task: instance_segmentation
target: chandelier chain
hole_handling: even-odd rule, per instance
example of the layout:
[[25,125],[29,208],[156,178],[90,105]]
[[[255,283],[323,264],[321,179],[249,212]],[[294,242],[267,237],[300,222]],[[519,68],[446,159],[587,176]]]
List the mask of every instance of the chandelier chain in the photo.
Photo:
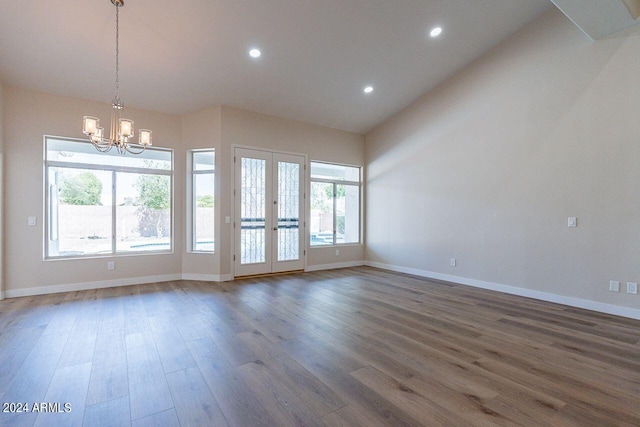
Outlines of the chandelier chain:
[[119,92],[119,7],[116,6],[116,96],[115,100],[118,104],[120,103]]
[[[83,116],[83,133],[88,136],[90,141],[99,152],[108,152],[115,147],[118,153],[122,155],[126,153],[134,154],[140,154],[148,147],[152,145],[152,134],[151,130],[145,129],[139,129],[139,143],[130,142],[134,135],[134,121],[121,117],[121,113],[124,108],[119,96],[119,8],[124,6],[124,0],[111,0],[111,3],[116,7],[115,62],[115,85],[116,93],[112,105],[112,110],[110,132],[108,138],[104,132],[104,128],[100,126],[100,122],[97,117],[89,116]],[[136,145],[135,147],[130,144]]]

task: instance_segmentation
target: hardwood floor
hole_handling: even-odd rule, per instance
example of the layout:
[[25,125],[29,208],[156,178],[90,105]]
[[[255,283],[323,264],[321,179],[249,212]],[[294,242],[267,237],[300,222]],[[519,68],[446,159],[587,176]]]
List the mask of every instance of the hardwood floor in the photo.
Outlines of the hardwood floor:
[[248,279],[225,283],[181,281],[21,298],[0,301],[0,402],[33,403],[71,403],[71,413],[1,413],[0,425],[178,426],[206,425],[221,426],[327,425],[331,426],[420,425],[518,425],[575,426],[640,425],[640,321],[623,318],[477,289],[363,267],[339,270]]

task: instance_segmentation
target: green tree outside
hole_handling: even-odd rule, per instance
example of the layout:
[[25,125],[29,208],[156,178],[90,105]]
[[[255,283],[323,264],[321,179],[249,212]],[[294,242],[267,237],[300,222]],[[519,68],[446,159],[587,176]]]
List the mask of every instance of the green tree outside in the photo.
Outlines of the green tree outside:
[[69,205],[100,205],[102,189],[102,183],[98,177],[92,172],[85,172],[69,178],[62,178],[60,185],[60,194],[62,203]]
[[165,175],[139,175],[134,186],[138,191],[138,199],[136,204],[140,206],[138,211],[139,217],[139,231],[142,236],[148,237],[154,235],[159,238],[169,234],[169,216],[167,213],[171,205],[170,188],[170,177]]
[[196,199],[196,203],[197,207],[209,208],[214,207],[214,199],[213,195],[204,195],[202,196],[198,196]]
[[[339,198],[345,197],[346,193],[345,186],[343,185],[337,185],[336,188],[336,197]],[[333,191],[332,187],[327,187],[326,192],[327,198],[332,198],[333,196]]]
[[167,209],[170,207],[170,192],[169,177],[165,175],[140,175],[137,179],[134,185],[138,192],[138,204],[142,206],[158,210]]

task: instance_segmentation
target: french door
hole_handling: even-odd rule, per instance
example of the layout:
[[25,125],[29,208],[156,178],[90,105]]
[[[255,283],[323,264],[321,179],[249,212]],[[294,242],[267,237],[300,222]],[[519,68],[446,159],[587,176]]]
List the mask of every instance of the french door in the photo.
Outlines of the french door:
[[236,148],[234,154],[235,194],[235,276],[240,276],[297,270],[304,269],[304,172],[305,158],[301,156],[249,149]]

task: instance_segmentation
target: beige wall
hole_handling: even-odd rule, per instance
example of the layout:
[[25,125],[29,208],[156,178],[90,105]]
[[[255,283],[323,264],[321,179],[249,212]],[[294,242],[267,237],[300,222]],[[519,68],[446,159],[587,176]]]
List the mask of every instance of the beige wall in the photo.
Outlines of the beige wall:
[[4,132],[3,121],[4,117],[3,106],[3,84],[0,78],[0,299],[4,298],[4,264],[3,253],[4,239],[3,235],[4,225],[3,188],[4,178],[4,173],[3,169],[4,163],[3,157],[4,147]]
[[[81,127],[83,115],[94,115],[108,121],[110,117],[110,105],[56,96],[5,86],[4,91],[5,133],[4,208],[5,290],[17,290],[36,287],[93,282],[115,281],[141,277],[175,275],[181,273],[182,223],[182,209],[176,208],[174,221],[175,253],[164,255],[122,256],[115,258],[115,270],[107,270],[107,258],[43,261],[43,199],[43,135],[82,137]],[[179,117],[158,113],[127,108],[125,117],[133,119],[137,126],[153,129],[155,146],[175,148],[175,189],[174,202],[177,207],[183,206],[184,170],[184,153],[181,149],[181,122]],[[36,216],[37,226],[31,227],[27,225],[27,216]]]
[[3,84],[1,79],[0,82],[0,152],[3,152],[3,140],[4,142],[3,133],[4,133],[3,129],[3,120],[4,116],[3,111]]
[[[306,154],[310,160],[321,160],[360,165],[364,165],[364,136],[225,107],[212,107],[180,117],[127,108],[126,117],[133,119],[138,127],[143,126],[154,131],[154,146],[173,148],[175,164],[174,197],[174,253],[162,255],[135,255],[101,258],[43,261],[43,135],[82,138],[81,121],[83,115],[91,114],[109,121],[110,105],[50,95],[33,91],[5,86],[3,91],[5,134],[5,160],[4,183],[6,188],[4,217],[6,270],[4,276],[6,288],[11,294],[44,292],[47,286],[110,282],[116,284],[157,277],[178,277],[183,274],[190,278],[227,279],[232,273],[231,225],[224,223],[224,216],[232,216],[232,148],[233,144]],[[185,198],[187,181],[186,149],[216,148],[216,241],[216,254],[188,253],[184,237],[187,231]],[[336,250],[316,249],[309,251],[308,265],[330,264],[364,260],[363,245],[342,246],[340,256],[332,255]],[[26,226],[28,216],[37,216],[37,227]],[[107,270],[106,263],[113,259],[116,265],[115,271]]]
[[[220,198],[223,202],[220,217],[221,221],[226,216],[232,216],[232,189],[233,185],[232,160],[232,150],[234,146],[253,147],[307,155],[307,161],[317,160],[364,166],[364,136],[357,134],[251,112],[228,107],[222,107],[222,146],[219,155],[219,176],[222,180]],[[307,248],[307,265],[312,266],[363,261],[364,255],[364,245],[359,245],[340,246],[340,255],[335,256],[335,248]],[[232,248],[232,227],[228,224],[220,223],[222,248]],[[232,253],[221,253],[221,274],[230,274],[232,266]]]
[[[212,148],[216,149],[216,170],[220,169],[221,161],[219,154],[221,147],[220,131],[221,127],[221,108],[217,106],[195,112],[182,117],[182,137],[183,145],[186,150],[195,149]],[[186,238],[183,246],[182,273],[190,275],[220,276],[220,253],[229,251],[220,246],[221,227],[224,226],[224,221],[220,222],[221,203],[216,200],[215,207],[215,214],[214,239],[216,243],[216,251],[212,254],[186,252]],[[219,195],[221,191],[221,179],[215,179],[215,194]],[[182,232],[187,234],[187,226],[186,222],[181,225]],[[186,202],[182,207],[184,216],[186,219]]]
[[[400,114],[367,135],[367,260],[444,275],[506,285],[630,308],[640,308],[640,296],[608,292],[609,280],[640,282],[640,166],[640,78],[640,31],[591,42],[555,7],[499,47]],[[578,216],[578,228],[567,228],[568,216]],[[450,258],[457,258],[458,267],[449,267]]]
[[[320,160],[359,165],[364,165],[364,137],[360,135],[223,106],[210,108],[186,115],[182,119],[184,147],[188,149],[197,148],[216,148],[216,224],[215,228],[216,254],[185,253],[182,262],[183,273],[193,275],[213,276],[221,279],[226,279],[233,275],[233,263],[232,224],[225,223],[225,216],[233,217],[233,164],[232,159],[234,146],[253,147],[276,151],[299,153],[308,156],[308,160]],[[340,255],[335,257],[335,249],[316,249],[308,250],[308,265],[312,266],[357,261],[362,261],[364,257],[364,245],[348,245],[340,248]]]

